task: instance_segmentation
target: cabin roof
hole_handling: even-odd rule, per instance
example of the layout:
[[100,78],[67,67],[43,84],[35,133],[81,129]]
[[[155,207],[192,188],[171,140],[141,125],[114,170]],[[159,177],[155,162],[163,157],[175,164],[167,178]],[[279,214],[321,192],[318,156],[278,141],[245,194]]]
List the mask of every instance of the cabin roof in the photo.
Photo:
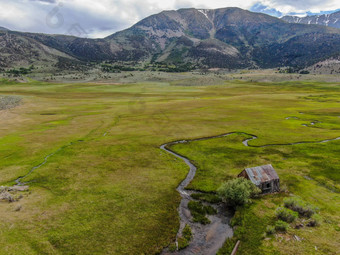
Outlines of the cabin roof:
[[250,168],[246,168],[245,170],[250,180],[256,185],[258,185],[262,183],[272,181],[270,180],[275,180],[279,179],[279,178],[275,170],[271,164],[267,165],[266,165]]

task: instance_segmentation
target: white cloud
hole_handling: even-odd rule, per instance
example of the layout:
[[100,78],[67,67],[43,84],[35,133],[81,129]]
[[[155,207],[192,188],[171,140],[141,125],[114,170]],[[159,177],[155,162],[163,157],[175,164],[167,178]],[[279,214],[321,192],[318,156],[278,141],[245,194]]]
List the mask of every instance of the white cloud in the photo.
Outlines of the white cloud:
[[116,31],[129,27],[143,18],[161,11],[165,10],[194,7],[197,8],[210,8],[237,7],[248,9],[256,3],[259,2],[271,8],[274,8],[284,13],[295,12],[303,13],[307,11],[317,12],[321,10],[330,10],[340,8],[339,0],[326,0],[322,1],[316,0],[246,0],[242,1],[228,0],[170,0],[166,1],[154,0],[50,0],[0,0],[0,25],[15,30],[34,32],[53,33],[70,33],[76,35],[92,37],[104,37]]
[[319,13],[317,12],[333,10],[340,8],[340,5],[339,0],[322,0],[324,1],[316,0],[301,0],[303,1],[295,0],[261,0],[261,2],[265,5],[278,10],[284,13],[296,12],[300,13],[304,13],[308,11],[310,11],[314,13]]

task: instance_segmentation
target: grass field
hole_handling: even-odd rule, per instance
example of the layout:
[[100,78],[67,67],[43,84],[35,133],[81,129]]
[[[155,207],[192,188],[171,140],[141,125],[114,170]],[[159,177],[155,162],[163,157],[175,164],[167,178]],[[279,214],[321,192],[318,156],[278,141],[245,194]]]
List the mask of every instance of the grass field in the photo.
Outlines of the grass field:
[[[0,85],[0,95],[21,96],[21,104],[15,108],[0,112],[0,185],[9,185],[38,165],[49,155],[47,162],[22,181],[30,181],[30,190],[20,201],[13,203],[0,203],[0,254],[156,254],[175,239],[179,223],[177,209],[180,199],[175,187],[185,178],[188,169],[184,163],[159,149],[160,145],[171,141],[210,136],[231,132],[245,132],[259,137],[250,143],[256,145],[305,141],[317,141],[340,136],[340,84],[317,82],[278,82],[270,83],[231,81],[220,82],[216,85],[191,86],[192,81],[170,82],[145,82],[126,84],[89,83],[83,84],[57,84],[37,82],[21,83],[2,81]],[[213,193],[222,182],[233,177],[247,166],[272,163],[281,177],[281,182],[292,193],[319,207],[324,224],[317,228],[290,229],[287,235],[263,239],[264,228],[273,220],[275,208],[289,194],[271,195],[257,200],[249,207],[239,209],[235,217],[241,227],[236,235],[242,242],[239,254],[337,254],[340,250],[338,242],[340,238],[339,149],[340,141],[318,144],[256,148],[244,147],[241,142],[244,136],[235,134],[230,137],[190,143],[186,145],[176,145],[174,149],[196,162],[199,171],[190,188]],[[301,242],[295,242],[290,237],[295,234],[305,239]],[[227,243],[222,254],[231,248]],[[23,206],[19,212],[14,209],[19,205]]]

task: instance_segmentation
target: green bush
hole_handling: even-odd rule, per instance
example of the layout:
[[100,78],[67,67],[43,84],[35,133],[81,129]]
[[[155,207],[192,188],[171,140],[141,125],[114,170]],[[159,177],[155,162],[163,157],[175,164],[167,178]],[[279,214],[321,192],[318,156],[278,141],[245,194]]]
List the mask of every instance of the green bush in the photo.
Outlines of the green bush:
[[275,230],[281,232],[286,232],[289,226],[289,224],[281,220],[278,220],[275,224]]
[[203,206],[204,210],[206,213],[206,214],[210,215],[214,215],[217,214],[217,210],[213,208],[214,207],[207,205],[209,206]]
[[299,213],[299,215],[309,218],[318,211],[318,208],[310,204],[309,204],[301,199],[296,197],[292,197],[290,198],[286,198],[284,201],[284,205],[285,207],[290,209]]
[[201,202],[191,201],[188,204],[188,209],[189,207],[194,222],[199,222],[202,224],[209,224],[210,222],[210,220],[206,217],[207,213],[209,215],[216,214],[217,212],[213,207],[209,206],[204,206]]
[[182,236],[189,241],[191,240],[192,236],[192,232],[190,226],[186,224],[182,232]]
[[307,226],[312,227],[320,226],[321,224],[322,219],[320,215],[316,214],[314,214],[311,218],[307,224]]
[[210,224],[211,222],[206,216],[202,215],[193,215],[193,220],[194,222],[198,222],[204,225]]
[[289,209],[282,207],[280,207],[276,209],[276,214],[277,218],[286,222],[290,223],[295,221],[298,217],[298,213]]
[[268,235],[273,235],[275,232],[275,227],[271,225],[269,225],[268,227],[267,225],[266,232]]
[[176,243],[171,243],[169,247],[169,251],[171,252],[175,252],[177,250],[177,246]]
[[181,250],[185,248],[189,245],[189,241],[185,238],[183,237],[179,237],[177,241],[178,243],[178,250]]
[[217,191],[218,194],[224,202],[233,207],[235,207],[239,205],[243,205],[249,202],[251,198],[261,193],[261,190],[258,188],[250,181],[244,178],[238,178],[229,181],[225,183],[223,183]]
[[300,71],[300,74],[307,74],[311,73],[307,70],[302,70],[304,71]]

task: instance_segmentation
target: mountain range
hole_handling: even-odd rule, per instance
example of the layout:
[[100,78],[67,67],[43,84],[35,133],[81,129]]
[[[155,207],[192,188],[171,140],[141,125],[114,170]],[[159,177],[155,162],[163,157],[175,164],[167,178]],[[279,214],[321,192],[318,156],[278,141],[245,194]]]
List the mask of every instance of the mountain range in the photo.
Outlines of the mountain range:
[[340,11],[337,11],[337,12],[329,14],[317,15],[313,15],[304,17],[292,16],[286,16],[282,17],[282,20],[292,23],[307,24],[313,24],[326,26],[338,28],[340,29]]
[[335,28],[308,24],[300,24],[287,22],[287,18],[280,19],[265,14],[255,13],[237,8],[227,8],[211,10],[190,8],[173,11],[164,11],[146,18],[129,28],[102,39],[96,39],[78,38],[73,36],[40,34],[16,32],[0,28],[0,67],[4,68],[31,65],[56,65],[66,69],[76,63],[101,62],[163,62],[175,64],[182,63],[189,63],[201,67],[238,68],[268,68],[286,66],[306,67],[323,60],[340,55],[340,30]]

